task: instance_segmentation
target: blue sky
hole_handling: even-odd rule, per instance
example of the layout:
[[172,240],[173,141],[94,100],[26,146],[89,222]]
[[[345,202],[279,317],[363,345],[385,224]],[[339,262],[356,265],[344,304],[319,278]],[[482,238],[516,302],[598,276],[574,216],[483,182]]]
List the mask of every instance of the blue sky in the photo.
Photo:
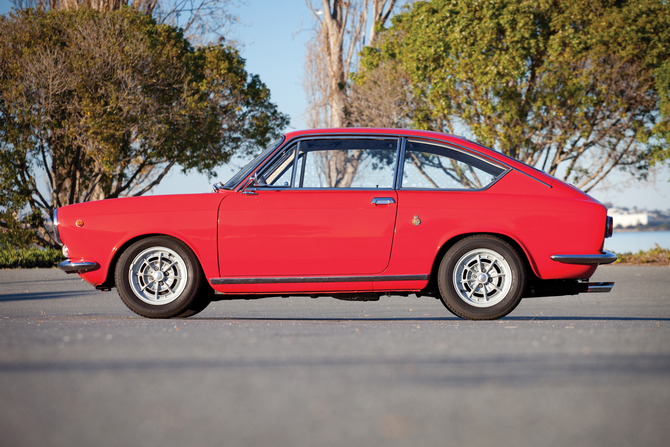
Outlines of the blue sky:
[[[304,112],[307,105],[301,82],[304,50],[312,22],[311,13],[305,5],[304,0],[246,0],[247,5],[232,9],[242,23],[232,31],[231,37],[241,41],[241,53],[246,60],[248,72],[258,74],[271,91],[272,101],[276,103],[281,111],[290,115],[292,129],[305,129]],[[628,182],[629,177],[616,173],[609,179],[608,184],[588,193],[597,199],[620,206],[670,210],[670,174],[667,168],[658,174],[655,183]],[[165,194],[207,192],[215,180],[210,181],[204,176],[196,174],[185,175],[174,171],[155,189],[154,194]],[[231,164],[218,169],[218,180],[226,181],[245,162],[234,159]],[[0,0],[0,14],[9,11],[12,6],[10,0]]]

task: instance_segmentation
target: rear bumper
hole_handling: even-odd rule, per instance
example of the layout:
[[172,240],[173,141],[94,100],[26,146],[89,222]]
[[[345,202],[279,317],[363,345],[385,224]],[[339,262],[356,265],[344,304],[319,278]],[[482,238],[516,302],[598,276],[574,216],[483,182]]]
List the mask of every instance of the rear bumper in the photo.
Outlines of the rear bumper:
[[95,262],[90,262],[82,261],[74,262],[69,260],[65,260],[59,264],[58,268],[68,273],[82,273],[99,269],[100,265]]
[[584,255],[563,255],[559,254],[551,256],[551,259],[558,262],[568,264],[607,264],[612,263],[617,260],[617,257],[613,252],[605,251],[600,254]]

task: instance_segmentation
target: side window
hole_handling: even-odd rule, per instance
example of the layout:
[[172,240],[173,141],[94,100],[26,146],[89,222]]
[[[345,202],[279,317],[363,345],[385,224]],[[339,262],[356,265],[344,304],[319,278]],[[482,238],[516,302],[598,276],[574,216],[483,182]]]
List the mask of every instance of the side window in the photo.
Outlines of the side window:
[[381,139],[342,138],[338,139],[326,139],[302,140],[299,145],[295,186],[305,188],[393,188],[398,147],[398,139]]
[[439,145],[422,142],[408,141],[406,147],[403,165],[402,188],[440,189],[477,189],[484,188],[499,176],[504,173],[505,169],[471,155]]
[[275,158],[271,164],[259,173],[259,187],[290,187],[293,175],[293,163],[295,155],[296,145],[293,145],[285,150]]

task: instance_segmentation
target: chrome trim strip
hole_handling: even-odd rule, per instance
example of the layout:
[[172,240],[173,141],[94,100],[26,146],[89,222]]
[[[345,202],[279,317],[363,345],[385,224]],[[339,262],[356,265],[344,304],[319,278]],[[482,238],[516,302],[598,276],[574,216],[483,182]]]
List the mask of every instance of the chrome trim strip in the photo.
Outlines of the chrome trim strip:
[[338,276],[316,277],[267,277],[245,278],[211,278],[210,283],[214,285],[251,284],[267,284],[290,283],[324,283],[347,282],[370,282],[407,281],[428,280],[429,275],[387,275],[385,276]]
[[68,273],[82,273],[98,269],[101,266],[95,262],[87,262],[81,261],[77,262],[73,262],[69,260],[65,260],[58,265],[58,268]]
[[401,144],[397,162],[396,166],[396,175],[394,185],[394,190],[400,190],[401,188],[402,178],[404,170],[404,160],[405,156],[406,146],[408,138],[404,136],[401,139]]
[[295,184],[295,181],[297,173],[297,167],[298,155],[300,152],[300,141],[298,141],[294,150],[293,163],[293,170],[290,187],[293,188]]
[[558,262],[566,264],[607,264],[612,263],[617,260],[617,255],[609,251],[605,251],[600,254],[574,255],[552,255],[551,259]]
[[52,222],[53,226],[53,230],[54,238],[57,243],[62,245],[63,244],[60,238],[58,226],[58,222],[57,213],[58,208],[55,208],[53,212]]
[[588,283],[588,287],[587,292],[590,293],[607,293],[611,291],[614,285],[614,282],[595,282],[593,283]]

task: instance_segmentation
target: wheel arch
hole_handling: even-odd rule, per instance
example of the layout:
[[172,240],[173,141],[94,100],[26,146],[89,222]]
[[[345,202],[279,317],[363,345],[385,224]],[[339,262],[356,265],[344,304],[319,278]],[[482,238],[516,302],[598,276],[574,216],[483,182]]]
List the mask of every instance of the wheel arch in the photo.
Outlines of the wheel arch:
[[507,235],[494,232],[473,232],[460,234],[449,239],[440,247],[435,257],[431,268],[429,280],[426,290],[437,293],[439,295],[437,282],[439,266],[444,256],[449,249],[461,240],[473,236],[487,235],[496,237],[506,242],[514,248],[520,256],[523,261],[527,274],[531,277],[537,277],[537,270],[529,255],[522,245],[515,239]]
[[202,270],[202,262],[196,254],[196,251],[186,242],[172,235],[163,233],[147,233],[132,237],[120,245],[115,251],[109,264],[106,275],[105,281],[95,288],[110,288],[115,287],[115,274],[116,266],[121,255],[128,247],[138,241],[151,237],[166,237],[172,239],[188,248],[192,252],[200,267]]

